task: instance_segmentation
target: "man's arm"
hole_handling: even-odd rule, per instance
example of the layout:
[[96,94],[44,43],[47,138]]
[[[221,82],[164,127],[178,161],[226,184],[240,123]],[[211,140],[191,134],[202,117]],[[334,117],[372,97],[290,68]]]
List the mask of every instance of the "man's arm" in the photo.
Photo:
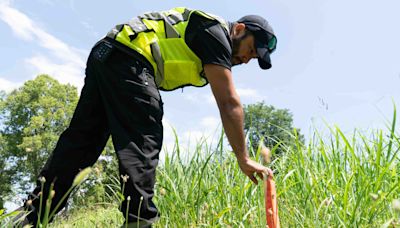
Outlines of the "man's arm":
[[267,168],[256,162],[250,159],[246,146],[243,127],[244,115],[243,108],[241,104],[240,99],[235,89],[232,78],[231,71],[224,67],[212,64],[205,64],[204,68],[206,76],[209,82],[220,112],[221,119],[229,142],[235,154],[240,167],[243,173],[249,177],[255,184],[259,183],[253,174],[257,173],[261,179],[263,173],[267,174],[269,172]]

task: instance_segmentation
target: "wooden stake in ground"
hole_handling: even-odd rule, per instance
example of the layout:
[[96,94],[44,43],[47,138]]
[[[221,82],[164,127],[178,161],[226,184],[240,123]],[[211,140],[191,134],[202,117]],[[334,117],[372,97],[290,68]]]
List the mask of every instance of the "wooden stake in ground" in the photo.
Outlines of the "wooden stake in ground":
[[[270,228],[280,228],[279,218],[278,213],[277,199],[275,183],[273,179],[273,175],[272,172],[269,172],[268,175],[264,175],[264,191],[265,199],[266,215],[267,227]],[[263,147],[261,153],[263,157],[266,164],[270,163],[271,159],[271,154],[270,150],[266,147]]]

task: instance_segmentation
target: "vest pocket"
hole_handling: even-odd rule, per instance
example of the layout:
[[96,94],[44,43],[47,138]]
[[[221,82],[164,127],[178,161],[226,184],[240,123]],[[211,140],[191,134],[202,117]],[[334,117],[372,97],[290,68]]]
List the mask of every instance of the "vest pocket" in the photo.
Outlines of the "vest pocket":
[[165,76],[163,86],[164,84],[166,88],[171,88],[183,86],[183,85],[196,84],[196,76],[198,75],[197,70],[196,64],[195,63],[191,61],[175,60],[168,60],[164,62],[164,72]]
[[203,84],[203,81],[199,74],[202,68],[201,61],[186,44],[183,38],[169,38],[165,39],[161,39],[158,41],[159,49],[161,53],[162,62],[161,66],[163,70],[163,74],[162,81],[160,87],[166,90],[172,90],[179,87],[187,85],[195,85],[197,86]]

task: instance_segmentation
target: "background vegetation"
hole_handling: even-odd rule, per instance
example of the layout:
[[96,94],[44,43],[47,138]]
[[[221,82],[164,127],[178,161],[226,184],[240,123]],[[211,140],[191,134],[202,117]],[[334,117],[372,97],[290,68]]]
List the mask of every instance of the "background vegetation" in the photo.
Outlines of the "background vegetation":
[[[330,132],[323,134],[317,131],[306,144],[298,129],[292,127],[291,115],[287,110],[280,111],[259,102],[253,106],[245,106],[246,111],[255,108],[259,110],[260,118],[252,117],[252,121],[270,118],[262,115],[268,112],[275,116],[278,111],[285,117],[271,125],[283,131],[279,133],[270,134],[263,130],[254,130],[246,120],[247,129],[255,132],[248,134],[250,151],[254,159],[260,160],[258,141],[281,133],[282,139],[274,137],[272,148],[281,151],[270,166],[279,171],[275,175],[278,197],[279,213],[282,227],[400,227],[400,165],[399,161],[400,139],[396,127],[396,109],[388,129],[378,129],[365,134],[355,129],[351,134],[342,132],[339,127],[326,126]],[[225,144],[222,133],[219,142],[216,146],[208,145],[205,140],[197,141],[195,151],[183,151],[177,137],[173,151],[165,151],[165,160],[158,168],[156,190],[156,203],[161,213],[161,219],[154,227],[265,227],[265,217],[264,200],[262,184],[255,186],[240,171],[233,154]],[[27,161],[26,155],[40,150],[38,157],[46,157],[53,139],[68,121],[70,112],[63,105],[70,103],[72,108],[76,99],[47,102],[31,106],[29,102],[39,100],[40,95],[32,96],[26,95],[12,101],[20,104],[14,113],[8,102],[17,92],[25,91],[26,85],[48,85],[40,88],[40,94],[48,88],[52,88],[52,83],[37,83],[36,80],[56,83],[48,76],[39,76],[11,94],[2,96],[1,109],[0,162],[1,174],[0,179],[1,199],[9,199],[17,194],[11,190],[20,186],[18,175],[26,177],[23,181],[30,183],[34,168],[20,168],[34,161],[41,163],[40,159]],[[86,180],[75,190],[68,208],[58,215],[50,227],[119,227],[123,222],[123,215],[118,212],[118,204],[122,200],[118,180],[117,166],[110,141],[103,154]],[[6,214],[4,210],[0,212],[0,226],[12,226],[11,218],[16,214]],[[56,90],[74,96],[69,90],[59,88]],[[61,123],[47,121],[47,117],[55,119]],[[43,113],[49,114],[44,120],[39,118]],[[27,106],[32,110],[45,110],[35,112],[27,110]],[[21,125],[11,124],[10,119]],[[190,157],[182,156],[185,154],[194,154]],[[12,138],[17,146],[12,147]],[[52,111],[38,107],[42,105]],[[58,119],[51,114],[64,113],[56,115]],[[32,148],[32,152],[25,149]]]
[[62,85],[47,75],[40,75],[34,80],[28,81],[21,87],[13,91],[9,94],[3,97],[0,107],[0,135],[2,142],[0,148],[0,155],[5,165],[0,179],[4,178],[12,181],[1,181],[2,185],[6,185],[10,184],[18,188],[12,188],[9,186],[0,192],[0,198],[12,197],[16,193],[15,190],[20,193],[30,189],[35,181],[40,170],[50,154],[56,143],[60,134],[68,125],[78,100],[77,89],[70,85]]
[[[287,147],[295,147],[297,139],[302,144],[304,144],[305,139],[298,128],[294,128],[293,123],[293,114],[287,109],[278,109],[271,105],[267,105],[263,102],[257,102],[259,103],[244,105],[245,119],[245,124],[244,129],[253,145],[253,149],[256,150],[261,141],[268,147],[272,149],[275,155],[279,155],[285,152]],[[297,134],[296,138],[292,137],[293,130],[296,130]]]

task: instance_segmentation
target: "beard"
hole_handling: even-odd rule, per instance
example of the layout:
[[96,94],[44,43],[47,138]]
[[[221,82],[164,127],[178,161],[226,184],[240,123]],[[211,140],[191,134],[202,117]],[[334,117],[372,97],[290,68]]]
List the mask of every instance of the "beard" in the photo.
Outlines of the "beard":
[[239,65],[243,63],[238,54],[243,38],[244,39],[252,33],[247,30],[245,30],[245,32],[243,34],[239,35],[232,35],[231,39],[232,41],[232,53],[231,62],[232,66]]
[[243,64],[242,63],[240,59],[237,55],[238,54],[241,42],[244,38],[243,36],[235,36],[237,37],[232,37],[232,53],[231,62],[232,66]]

